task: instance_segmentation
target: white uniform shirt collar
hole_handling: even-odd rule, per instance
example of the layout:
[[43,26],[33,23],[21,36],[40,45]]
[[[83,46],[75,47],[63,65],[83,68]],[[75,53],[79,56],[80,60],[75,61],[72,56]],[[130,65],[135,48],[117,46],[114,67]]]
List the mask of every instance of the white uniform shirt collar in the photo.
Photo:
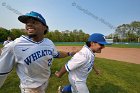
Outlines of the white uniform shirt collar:
[[95,55],[91,49],[86,45],[82,46],[86,48],[94,55],[92,56],[96,56]]
[[27,36],[22,35],[21,37],[22,37],[29,41],[33,43],[38,44],[42,43],[44,40],[44,39],[38,42],[33,41],[32,39]]

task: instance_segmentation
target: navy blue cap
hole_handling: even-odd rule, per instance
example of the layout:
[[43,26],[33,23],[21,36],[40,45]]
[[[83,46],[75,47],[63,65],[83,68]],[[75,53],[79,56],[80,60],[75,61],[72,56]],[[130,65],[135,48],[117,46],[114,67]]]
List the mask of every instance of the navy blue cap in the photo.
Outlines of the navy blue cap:
[[96,42],[100,44],[101,44],[105,45],[110,44],[106,42],[105,37],[103,34],[97,33],[95,33],[91,35],[90,36],[88,39],[88,41],[92,42]]
[[26,15],[22,15],[18,17],[18,20],[23,23],[26,23],[29,18],[33,18],[39,21],[44,25],[47,26],[46,22],[42,15],[36,12],[32,11],[29,13],[24,14]]

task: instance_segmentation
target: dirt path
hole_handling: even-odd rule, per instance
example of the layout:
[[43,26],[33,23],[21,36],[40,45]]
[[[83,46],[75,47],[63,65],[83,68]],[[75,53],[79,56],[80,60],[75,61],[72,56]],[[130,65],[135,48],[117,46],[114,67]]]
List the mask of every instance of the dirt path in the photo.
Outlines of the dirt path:
[[[112,59],[115,60],[128,62],[138,64],[140,64],[140,58],[139,60],[140,56],[140,49],[136,48],[115,48],[107,47],[101,51],[103,52],[99,54],[96,54],[96,57],[104,58],[108,59]],[[83,47],[81,46],[57,46],[57,49],[60,51],[68,51],[66,52],[72,51],[76,51],[81,49]]]

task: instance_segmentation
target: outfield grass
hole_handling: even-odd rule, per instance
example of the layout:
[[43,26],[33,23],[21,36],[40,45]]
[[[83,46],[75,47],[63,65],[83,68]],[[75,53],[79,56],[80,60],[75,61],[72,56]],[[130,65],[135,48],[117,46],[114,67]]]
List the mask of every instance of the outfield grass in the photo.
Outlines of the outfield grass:
[[[140,93],[140,71],[140,65],[138,64],[134,64],[128,63],[112,60],[104,59],[100,58],[96,58],[95,63],[96,67],[101,70],[101,74],[102,75],[98,76],[92,71],[89,76],[87,82],[88,88],[89,86],[90,93]],[[54,75],[55,71],[61,68],[70,58],[71,57],[66,57],[68,58],[55,59],[52,65],[52,74],[50,78],[48,88],[47,87],[46,93],[57,93],[57,89],[59,85],[64,85],[69,84],[67,77],[67,74],[66,74],[61,78],[56,78]],[[19,80],[15,72],[15,70],[13,70],[11,74],[8,77],[5,83],[1,89],[0,88],[0,93],[20,93],[19,87]]]
[[0,44],[0,48],[4,47],[2,46],[4,45]]
[[69,46],[74,46],[72,45],[78,46],[82,46],[86,43],[84,42],[54,42],[55,45],[60,46],[64,46],[62,45]]
[[[114,44],[116,43],[109,45],[105,45],[108,47],[112,47],[125,48],[140,48],[140,43],[134,43],[126,44],[128,43],[124,44],[126,43],[120,44]],[[55,42],[53,43],[57,46],[82,46],[86,43],[84,42]]]
[[108,45],[105,47],[112,47],[125,48],[140,48],[140,44],[111,44],[113,45]]
[[[106,47],[111,47],[124,48],[140,48],[140,44],[112,44],[110,45],[106,45]],[[62,44],[60,43],[56,44],[58,43],[54,44],[57,46],[82,46],[86,43],[79,43],[81,44],[77,43],[78,44],[74,43],[75,44],[69,43],[68,44],[66,43],[67,44],[63,43]]]
[[[112,47],[125,48],[140,48],[140,44],[113,44],[111,45],[106,45],[106,47]],[[82,42],[84,43],[75,43],[77,42],[73,43],[67,43],[61,42],[63,43],[59,42],[61,43],[53,43],[57,46],[82,46],[86,43]],[[4,47],[2,46],[4,45],[0,44],[0,48]]]

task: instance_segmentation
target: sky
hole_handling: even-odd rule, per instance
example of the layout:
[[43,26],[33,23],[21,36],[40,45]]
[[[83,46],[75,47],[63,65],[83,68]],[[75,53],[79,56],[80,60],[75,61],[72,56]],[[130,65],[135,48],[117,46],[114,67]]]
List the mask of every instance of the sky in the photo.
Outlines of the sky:
[[115,32],[116,27],[123,24],[129,24],[134,21],[140,21],[140,0],[0,0],[0,27],[2,27],[8,29],[16,28],[20,29],[24,29],[25,25],[17,20],[18,16],[28,13],[31,11],[34,11],[40,13],[45,18],[50,30],[51,31],[56,30],[63,31],[68,30],[72,31],[76,29],[78,30],[82,29],[85,33],[89,34],[96,33],[101,33],[105,35],[108,35]]

